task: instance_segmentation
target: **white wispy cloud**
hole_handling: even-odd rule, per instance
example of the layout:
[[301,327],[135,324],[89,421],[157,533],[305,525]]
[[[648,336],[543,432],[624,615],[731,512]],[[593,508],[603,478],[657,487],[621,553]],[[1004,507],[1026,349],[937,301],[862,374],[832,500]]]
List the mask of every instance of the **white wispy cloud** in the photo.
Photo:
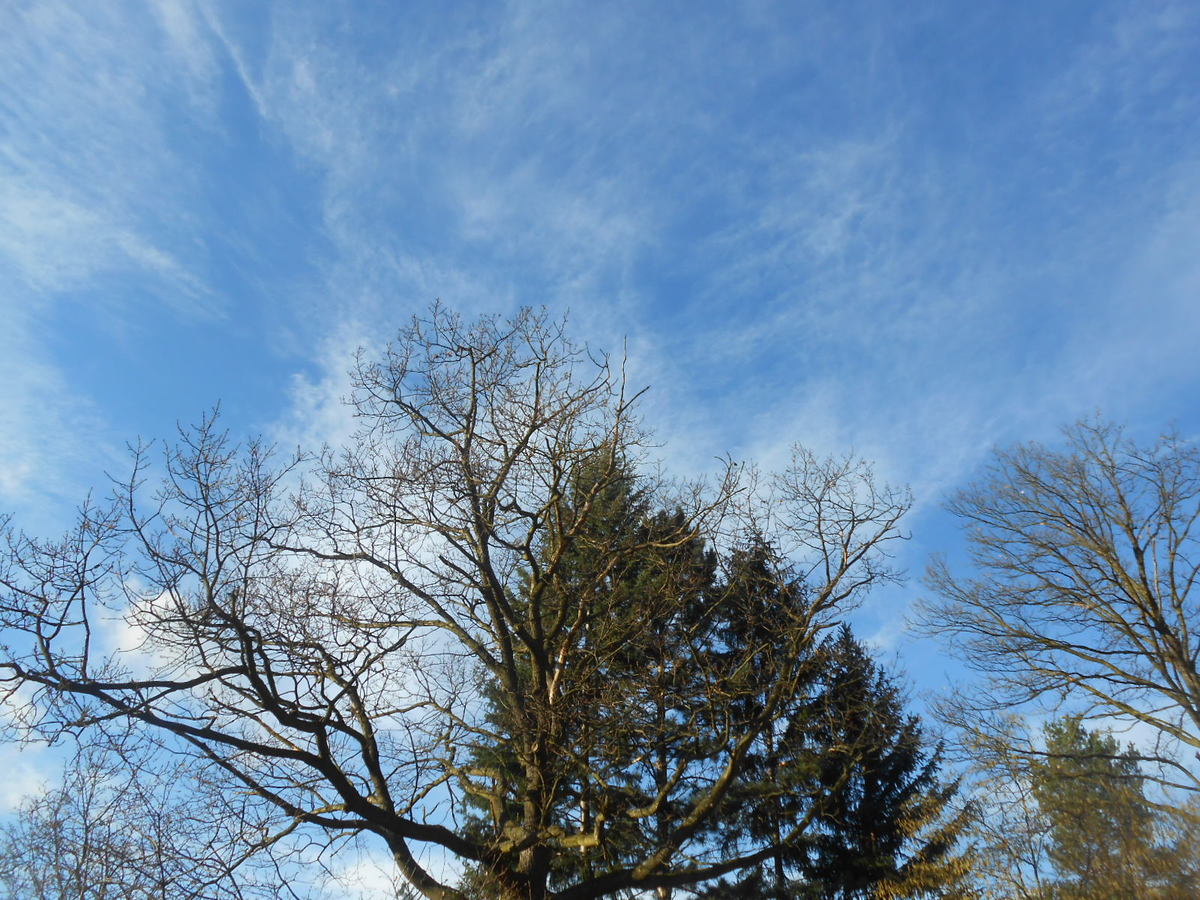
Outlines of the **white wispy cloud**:
[[[659,64],[635,51],[661,47],[667,24],[654,18],[635,36],[627,23],[600,15],[584,40],[573,39],[577,14],[514,3],[479,27],[429,36],[377,70],[320,41],[315,20],[278,18],[260,91],[280,128],[324,173],[326,227],[339,252],[325,275],[338,306],[372,321],[391,321],[439,296],[468,310],[504,309],[523,301],[572,305],[578,327],[612,349],[629,333],[632,377],[654,385],[648,408],[677,457],[697,469],[725,450],[771,460],[796,439],[830,451],[852,445],[931,503],[980,461],[991,445],[1024,434],[1045,434],[1104,395],[1120,397],[1119,377],[1096,362],[1121,355],[1122,338],[1095,334],[1093,309],[1126,310],[1126,296],[1060,299],[1037,295],[1043,261],[997,228],[1005,194],[986,183],[994,159],[921,155],[923,112],[908,98],[854,133],[819,132],[798,122],[736,135],[706,129],[754,91],[741,66],[757,61],[757,80],[797,64],[785,43],[713,54],[718,31],[690,30]],[[1170,72],[1169,9],[1141,28],[1132,12],[1063,62],[1058,87],[1013,102],[1008,127],[1044,122],[1052,104],[1106,95],[1101,77],[1135,86],[1141,57]],[[874,25],[868,67],[854,72],[830,50],[805,44],[798,58],[848,82],[845,99],[871,103],[897,58],[885,29]],[[658,264],[680,278],[677,315],[663,310],[663,296],[638,278]],[[732,75],[715,95],[713,82],[686,83],[706,62]],[[1030,333],[1048,301],[1055,312],[1045,320],[1063,352],[1045,354],[1056,340]],[[717,212],[699,233],[686,228],[700,203]],[[1062,250],[1077,259],[1098,238],[1079,233]],[[428,234],[413,234],[404,203],[418,207]],[[1087,358],[1069,351],[1083,331],[1092,335]],[[1082,215],[1105,199],[1071,196]],[[1040,288],[1047,294],[1059,288],[1052,269]],[[774,32],[768,15],[755,35]]]
[[6,165],[0,178],[7,212],[0,226],[0,252],[40,290],[64,287],[67,276],[74,287],[93,274],[119,268],[148,271],[171,279],[175,290],[202,304],[209,304],[197,275],[179,258],[181,227],[189,225],[190,209],[179,202],[172,209],[164,201],[180,199],[192,176],[176,151],[159,103],[169,102],[171,88],[192,80],[185,75],[175,79],[174,55],[164,48],[152,22],[123,6],[82,8],[72,4],[44,3],[24,8],[11,17],[4,40],[0,76],[10,86],[3,111],[9,130],[1,152]]
[[[698,476],[726,453],[777,468],[792,443],[872,458],[884,480],[911,484],[919,503],[898,562],[916,574],[930,546],[952,540],[937,507],[1001,442],[1054,437],[1058,425],[1096,408],[1150,430],[1181,414],[1194,426],[1200,278],[1200,101],[1194,89],[1198,12],[1189,2],[1107,2],[1041,36],[1004,6],[821,3],[687,8],[537,2],[368,10],[318,3],[252,4],[167,0],[83,4],[45,0],[6,11],[0,37],[0,233],[0,507],[23,507],[22,525],[47,532],[102,470],[123,468],[108,396],[58,339],[85,311],[97,325],[93,355],[122,365],[108,338],[166,311],[144,341],[186,347],[198,325],[247,334],[287,388],[259,421],[282,448],[344,442],[355,424],[343,401],[356,348],[376,348],[436,297],[469,315],[543,303],[570,313],[573,334],[617,355],[627,346],[630,384],[652,386],[643,408],[672,470]],[[910,586],[882,591],[861,610],[862,632],[879,651],[899,648]],[[217,354],[185,373],[162,371],[162,379],[201,383],[236,363]],[[386,889],[386,877],[361,860],[341,873],[367,895]]]
[[[182,84],[196,88],[211,76],[211,69],[168,5],[163,7],[172,26],[170,47],[152,18],[132,4],[93,6],[47,2],[9,9],[0,40],[0,81],[7,86],[0,108],[5,137],[0,143],[0,274],[7,286],[0,299],[6,322],[3,361],[5,389],[1,396],[0,493],[4,506],[20,505],[48,513],[35,499],[72,493],[76,501],[103,470],[111,445],[122,440],[109,434],[102,404],[71,374],[72,362],[54,348],[54,323],[84,311],[95,321],[108,320],[114,330],[141,316],[148,301],[193,321],[223,315],[225,305],[207,284],[192,203],[183,202],[195,185],[162,109]],[[187,67],[175,66],[177,48],[189,45]]]

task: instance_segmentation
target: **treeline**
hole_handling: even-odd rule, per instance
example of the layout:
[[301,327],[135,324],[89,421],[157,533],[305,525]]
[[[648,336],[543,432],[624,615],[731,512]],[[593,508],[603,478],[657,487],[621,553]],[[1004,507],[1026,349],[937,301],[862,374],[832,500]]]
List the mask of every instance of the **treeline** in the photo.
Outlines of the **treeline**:
[[[873,586],[896,577],[888,557],[909,497],[877,482],[859,459],[821,459],[800,447],[775,475],[731,464],[706,483],[682,483],[648,465],[649,444],[620,368],[572,343],[558,324],[535,312],[468,322],[438,306],[355,372],[358,430],[350,444],[278,460],[261,444],[235,445],[211,418],[184,432],[163,459],[164,482],[147,493],[148,449],[108,505],[85,507],[73,532],[53,543],[9,531],[0,573],[4,684],[22,737],[77,742],[84,750],[64,789],[33,800],[7,829],[2,877],[13,896],[300,896],[304,866],[332,867],[336,847],[362,839],[391,857],[397,894],[443,900],[631,897],[772,898],[1194,896],[1194,767],[1179,747],[1197,745],[1192,542],[1199,470],[1192,445],[1173,437],[1142,451],[1109,426],[1082,425],[1063,454],[1032,446],[999,458],[987,480],[956,501],[977,551],[969,580],[935,565],[924,621],[993,679],[945,704],[948,749],[906,708],[901,690],[845,623],[847,614]],[[1153,738],[1129,748],[1087,723],[1136,720]],[[1009,709],[1070,711],[1037,734],[1023,733]],[[136,649],[114,644],[111,621],[139,637]]]

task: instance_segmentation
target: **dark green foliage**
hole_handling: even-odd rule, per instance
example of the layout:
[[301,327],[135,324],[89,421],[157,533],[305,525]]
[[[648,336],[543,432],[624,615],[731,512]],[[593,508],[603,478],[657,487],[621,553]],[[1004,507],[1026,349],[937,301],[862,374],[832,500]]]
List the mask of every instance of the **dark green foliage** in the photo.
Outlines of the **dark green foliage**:
[[[577,698],[571,727],[596,731],[570,743],[591,748],[588,757],[560,767],[559,808],[574,813],[553,825],[586,834],[611,807],[644,806],[647,815],[605,824],[602,841],[554,860],[551,884],[561,887],[635,861],[668,839],[686,807],[667,790],[674,772],[708,755],[707,735],[767,720],[743,760],[744,776],[722,801],[721,814],[706,831],[708,841],[733,857],[774,845],[782,847],[735,882],[716,885],[703,895],[712,898],[850,898],[876,896],[882,886],[933,885],[925,894],[938,897],[962,867],[952,853],[963,819],[946,816],[956,785],[939,783],[940,752],[927,749],[918,722],[904,713],[899,692],[845,627],[823,643],[806,631],[806,646],[788,646],[786,637],[810,617],[808,594],[764,540],[754,541],[720,559],[697,538],[682,539],[683,515],[651,510],[628,467],[593,493],[592,472],[613,462],[600,457],[584,463],[564,515],[588,503],[587,527],[574,533],[569,546],[543,548],[558,555],[553,608],[577,603],[580,590],[601,591],[587,603],[595,612],[583,641],[596,657],[590,684],[571,682]],[[474,748],[474,763],[516,786],[523,780],[519,748],[508,738],[516,711],[505,707],[502,692],[485,685],[489,722],[501,740]],[[474,797],[468,810],[476,834],[499,840],[507,812]],[[500,896],[484,869],[470,869],[462,886],[479,897]],[[638,764],[598,779],[610,760],[633,756]],[[784,698],[772,690],[785,665],[795,688]],[[702,701],[716,683],[730,700],[717,709]],[[604,695],[616,688],[628,699],[617,709]],[[636,756],[626,744],[632,736],[648,751]]]
[[[580,633],[576,664],[563,680],[561,691],[571,693],[570,734],[562,733],[563,745],[589,748],[586,757],[560,761],[556,806],[567,814],[553,824],[567,832],[604,834],[593,846],[580,846],[576,854],[555,857],[550,883],[560,887],[628,863],[664,837],[679,816],[675,799],[666,800],[658,811],[635,821],[607,815],[614,806],[649,806],[666,783],[671,768],[699,750],[689,706],[697,691],[681,650],[701,618],[715,579],[716,557],[688,527],[682,512],[652,512],[632,469],[607,448],[583,461],[560,510],[569,540],[542,546],[543,561],[557,573],[543,601],[546,608],[574,622]],[[488,707],[486,718],[498,739],[472,747],[473,764],[502,774],[510,789],[497,792],[519,799],[524,777],[514,723],[519,711],[504,706],[511,694],[486,683],[481,690]],[[467,815],[475,835],[499,840],[510,810],[490,809],[488,801],[475,796],[468,801]],[[463,884],[480,897],[498,894],[481,867],[471,867]],[[617,768],[613,761],[639,757],[637,766]],[[517,594],[509,602],[524,610],[528,598]],[[651,750],[639,755],[631,747],[635,741]]]
[[1069,718],[1046,725],[1046,759],[1032,767],[1032,784],[1039,806],[1051,825],[1052,844],[1049,856],[1065,881],[1087,885],[1101,880],[1130,889],[1141,876],[1135,857],[1152,843],[1153,815],[1145,801],[1138,763],[1130,754],[1123,754],[1114,737],[1085,729],[1077,718]]
[[789,848],[735,883],[719,885],[703,895],[708,900],[751,898],[846,900],[853,898],[958,896],[967,867],[964,858],[953,853],[967,822],[965,813],[950,810],[958,784],[940,782],[941,751],[927,747],[917,718],[905,715],[898,689],[855,639],[845,625],[814,654],[813,698],[797,706],[782,725],[776,743],[758,764],[770,775],[778,794],[746,826],[753,832],[782,832],[806,816],[813,824]]
[[965,815],[951,813],[950,804],[958,783],[940,781],[941,748],[929,749],[916,716],[905,715],[899,690],[844,626],[826,652],[830,667],[810,740],[819,759],[818,776],[829,796],[818,815],[819,828],[800,867],[808,884],[797,896],[852,899],[887,894],[894,896],[941,896],[956,884],[962,865],[952,852],[965,826]]

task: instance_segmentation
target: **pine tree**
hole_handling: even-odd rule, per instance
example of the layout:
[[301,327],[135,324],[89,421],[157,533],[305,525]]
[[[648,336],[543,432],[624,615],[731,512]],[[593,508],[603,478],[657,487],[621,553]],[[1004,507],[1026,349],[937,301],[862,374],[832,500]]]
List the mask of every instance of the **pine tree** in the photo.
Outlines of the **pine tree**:
[[1103,900],[1110,897],[1144,897],[1159,900],[1184,900],[1200,893],[1189,830],[1171,842],[1163,832],[1170,830],[1166,815],[1154,809],[1145,794],[1145,781],[1134,749],[1121,747],[1113,735],[1088,730],[1078,718],[1068,717],[1045,725],[1045,758],[1031,766],[1031,785],[1040,810],[1049,825],[1050,841],[1049,856],[1058,875],[1049,893],[1054,900]]
[[[702,895],[707,900],[800,900],[832,900],[955,897],[968,895],[969,858],[954,851],[968,823],[968,810],[952,808],[958,783],[940,781],[941,748],[928,749],[916,717],[905,716],[899,690],[859,644],[846,626],[813,653],[811,695],[800,697],[780,724],[773,743],[762,747],[756,763],[764,777],[759,788],[771,793],[770,802],[754,804],[752,813],[732,811],[723,824],[729,833],[780,834],[807,817],[813,825],[790,847],[735,882],[718,884]],[[748,637],[755,628],[743,626],[741,634]]]
[[[714,837],[732,851],[743,836],[784,846],[786,834],[812,810],[815,756],[792,752],[797,736],[810,734],[824,654],[815,639],[802,658],[803,669],[796,691],[748,753],[746,765],[755,776],[729,798]],[[751,658],[760,664],[747,667],[738,676],[753,687],[742,696],[740,713],[748,718],[759,713],[769,691],[769,659],[781,620],[806,616],[808,599],[802,583],[788,574],[768,545],[760,539],[730,555],[724,578],[717,590],[724,599],[719,624],[715,627],[716,655],[732,661],[743,658],[747,647],[763,648]],[[733,884],[721,883],[702,896],[717,898],[788,898],[789,867],[794,861],[796,852],[782,849]]]

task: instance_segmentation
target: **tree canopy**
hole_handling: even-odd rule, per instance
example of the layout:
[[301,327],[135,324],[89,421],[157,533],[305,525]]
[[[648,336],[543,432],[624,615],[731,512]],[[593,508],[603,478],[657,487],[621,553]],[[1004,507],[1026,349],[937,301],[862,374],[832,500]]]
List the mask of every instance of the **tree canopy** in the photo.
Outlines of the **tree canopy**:
[[854,637],[849,627],[843,626],[814,652],[813,680],[801,712],[778,728],[759,759],[773,803],[744,805],[742,813],[732,815],[726,827],[768,834],[803,816],[811,815],[814,822],[803,840],[784,848],[766,864],[702,894],[705,900],[768,898],[775,900],[839,900],[968,896],[971,867],[969,855],[957,847],[973,816],[970,805],[955,805],[958,782],[941,780],[942,748],[928,747],[917,719],[904,713],[899,689]]
[[[903,770],[933,798],[931,759],[912,756],[906,729],[878,681],[892,733],[874,750],[842,733],[844,756],[782,798],[772,749],[814,700],[812,666],[826,630],[873,585],[892,576],[887,556],[908,496],[878,484],[860,460],[819,458],[798,447],[784,472],[767,477],[730,465],[707,484],[687,484],[650,474],[636,400],[610,362],[571,343],[559,324],[534,311],[468,322],[437,306],[403,330],[380,358],[359,364],[353,401],[360,425],[351,443],[280,461],[260,443],[237,445],[210,418],[182,434],[163,456],[164,481],[147,492],[152,449],[137,448],[132,473],[108,504],[85,505],[75,529],[56,542],[9,531],[0,569],[4,685],[30,733],[51,739],[126,722],[157,735],[229,780],[274,827],[259,838],[265,844],[299,829],[329,836],[365,833],[381,842],[413,889],[432,900],[460,900],[470,895],[428,861],[431,853],[481,873],[504,900],[573,900],[689,887],[744,873],[806,845],[869,754],[909,753]],[[136,649],[110,640],[113,620],[141,636]],[[736,811],[757,825],[737,835],[719,826]],[[781,818],[771,814],[802,795],[803,812]]]
[[[929,582],[939,597],[925,606],[925,626],[944,637],[983,678],[944,709],[952,722],[983,746],[988,737],[1032,761],[1039,757],[1036,740],[1012,741],[1005,717],[1012,708],[1074,713],[1089,719],[1135,724],[1151,737],[1134,751],[1145,776],[1157,782],[1164,802],[1200,790],[1200,771],[1194,763],[1200,745],[1200,634],[1196,629],[1200,562],[1200,447],[1172,433],[1145,445],[1128,438],[1118,426],[1087,420],[1067,429],[1064,449],[1028,444],[998,453],[983,478],[957,496],[949,508],[965,524],[971,563],[968,571],[953,571],[943,560],[930,567]],[[1174,802],[1177,811],[1191,815],[1189,802]]]

